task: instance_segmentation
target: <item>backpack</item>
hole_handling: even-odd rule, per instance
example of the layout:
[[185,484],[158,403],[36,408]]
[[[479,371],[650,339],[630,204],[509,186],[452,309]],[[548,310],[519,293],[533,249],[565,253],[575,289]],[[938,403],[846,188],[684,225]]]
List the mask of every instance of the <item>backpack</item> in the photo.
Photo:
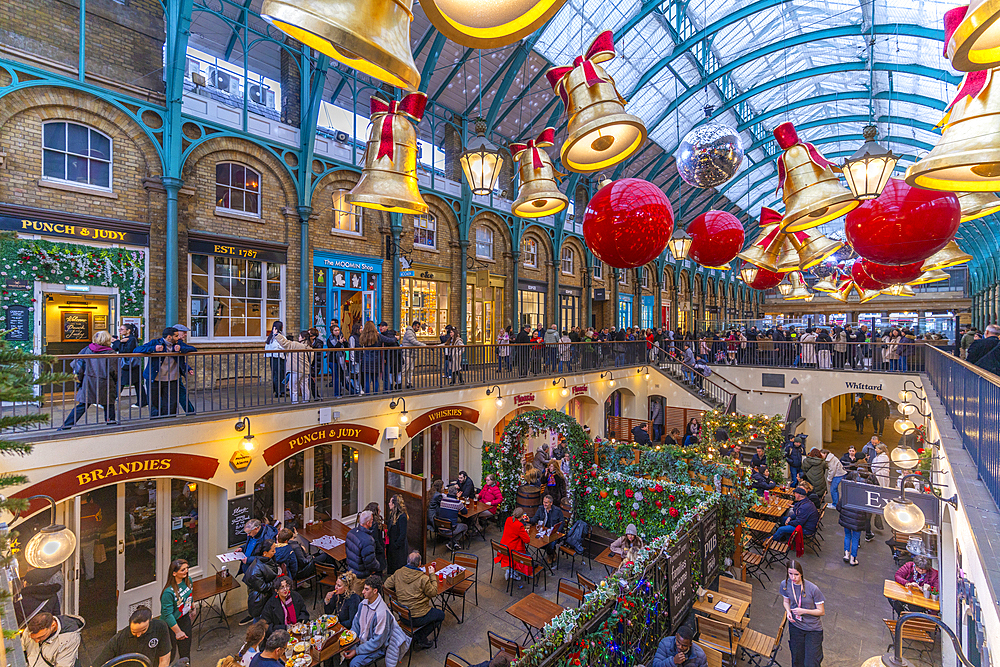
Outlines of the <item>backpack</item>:
[[577,554],[583,554],[585,550],[583,543],[584,536],[588,532],[589,528],[588,524],[582,520],[577,520],[572,526],[565,539],[567,545],[573,548]]

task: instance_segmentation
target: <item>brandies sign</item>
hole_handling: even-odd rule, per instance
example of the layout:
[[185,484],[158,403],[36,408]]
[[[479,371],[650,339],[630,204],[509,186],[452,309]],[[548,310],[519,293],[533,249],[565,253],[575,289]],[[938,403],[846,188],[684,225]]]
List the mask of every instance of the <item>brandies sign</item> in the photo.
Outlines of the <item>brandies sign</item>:
[[[901,495],[901,491],[893,487],[884,487],[856,482],[842,481],[839,487],[839,492],[843,499],[844,505],[851,509],[878,514],[882,514],[884,508],[890,500],[897,500]],[[939,525],[939,500],[931,495],[917,492],[908,489],[906,499],[912,501],[921,509],[928,525]]]

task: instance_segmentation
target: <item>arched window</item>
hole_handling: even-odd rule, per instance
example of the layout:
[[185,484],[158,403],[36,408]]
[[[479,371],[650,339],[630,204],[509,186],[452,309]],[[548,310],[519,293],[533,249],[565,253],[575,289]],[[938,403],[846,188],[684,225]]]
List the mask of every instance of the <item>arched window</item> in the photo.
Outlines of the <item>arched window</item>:
[[43,125],[43,158],[42,175],[44,179],[74,183],[107,190],[111,190],[112,142],[107,135],[85,125],[67,122],[50,122]]
[[437,240],[436,231],[436,216],[429,212],[425,214],[414,216],[414,246],[417,246],[435,249]]
[[254,170],[241,164],[226,162],[219,162],[216,167],[216,207],[223,210],[260,217],[260,189],[261,181],[260,174]]
[[530,268],[538,268],[538,251],[537,242],[533,239],[529,238],[525,238],[522,242],[521,250],[523,266]]
[[570,275],[574,275],[574,252],[572,248],[568,247],[563,247],[561,254],[561,270],[563,274]]
[[362,231],[363,208],[355,206],[347,201],[348,190],[334,190],[332,197],[333,224],[332,231],[361,235]]
[[475,249],[477,258],[490,260],[494,260],[494,233],[491,227],[484,225],[479,226],[476,230],[476,244]]

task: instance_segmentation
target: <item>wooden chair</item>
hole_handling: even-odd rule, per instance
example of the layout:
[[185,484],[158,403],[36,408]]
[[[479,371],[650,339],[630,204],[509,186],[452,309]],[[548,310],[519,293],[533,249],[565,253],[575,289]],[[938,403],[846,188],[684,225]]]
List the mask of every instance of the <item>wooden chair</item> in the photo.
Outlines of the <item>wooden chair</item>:
[[[537,585],[537,578],[539,574],[543,575],[543,590],[547,590],[547,568],[542,564],[536,563],[532,557],[526,554],[515,551],[511,551],[511,556],[512,570],[519,571],[516,566],[521,566],[531,571],[532,589],[533,593]],[[513,595],[513,583],[511,586],[511,592]],[[512,582],[514,581],[512,574]]]
[[776,637],[771,637],[749,628],[743,630],[739,639],[739,647],[741,656],[755,667],[774,667],[778,664],[776,658],[787,622],[787,616],[783,615]]
[[565,578],[560,578],[558,582],[556,604],[559,604],[559,600],[560,594],[565,594],[573,599],[577,601],[577,607],[581,605],[586,593],[582,586]]
[[[491,547],[493,557],[491,561],[491,573],[490,582],[492,583],[494,571],[494,568],[498,561],[497,559],[502,556],[506,558],[508,563],[510,563],[511,550],[508,547],[494,540],[491,540]],[[511,587],[511,579],[506,580],[505,590]],[[500,570],[506,570],[506,568],[501,567]]]
[[[450,541],[454,541],[454,529],[449,521],[435,516],[434,521],[435,531],[439,536],[444,537]],[[432,550],[432,554],[436,553],[436,545],[437,541],[435,540]],[[463,536],[467,536],[469,532],[464,532]],[[465,537],[459,539],[465,539]]]
[[[592,528],[588,525],[587,531],[584,533],[583,540],[584,550],[583,554],[578,554],[574,548],[564,543],[560,544],[557,549],[557,555],[560,560],[563,555],[571,559],[571,574],[575,574],[575,562],[578,557],[581,558],[581,563],[585,558],[588,565],[588,569],[592,569],[592,560],[591,556],[592,550]],[[556,567],[558,568],[559,564],[557,559]]]
[[[935,623],[919,618],[914,618],[906,622],[902,629],[902,641],[907,643],[909,648],[917,650],[922,659],[924,653],[930,651],[933,647],[939,630]],[[895,640],[896,628],[899,620],[891,619],[882,619],[890,633],[891,637]],[[892,651],[895,644],[890,644],[887,650]],[[927,647],[914,646],[916,644]]]
[[784,563],[788,560],[789,544],[794,535],[786,541],[776,541],[773,537],[769,537],[764,541],[763,546],[765,550],[763,554],[765,566],[769,569],[772,564],[779,563]]
[[693,643],[698,645],[704,652],[706,656],[707,667],[723,667],[723,656],[721,652],[706,644],[695,641]]
[[744,551],[742,557],[745,575],[748,577],[753,577],[757,579],[761,586],[766,588],[761,578],[761,574],[770,580],[769,575],[763,567],[764,563],[764,557],[760,554],[748,551]]
[[579,573],[576,574],[577,581],[581,588],[587,593],[591,592],[597,589],[596,583]]
[[[397,615],[399,621],[399,625],[405,634],[409,636],[411,640],[408,650],[408,667],[411,664],[414,641],[413,640],[414,633],[429,624],[420,625],[415,627],[412,624],[410,611],[408,607],[400,604],[393,598],[389,603],[391,611]],[[436,650],[438,635],[441,627],[439,624],[432,634],[433,644]]]
[[459,623],[464,622],[464,618],[465,606],[467,595],[470,589],[474,589],[476,602],[475,603],[478,607],[478,556],[470,553],[462,552],[454,552],[452,558],[452,563],[462,566],[468,571],[471,570],[472,574],[464,580],[453,587],[446,593],[453,598],[462,598],[462,615]]
[[471,667],[471,663],[454,653],[450,652],[445,655],[444,667]]
[[522,648],[517,642],[510,640],[488,630],[487,635],[489,646],[491,660],[498,653],[504,652],[514,660],[521,658],[522,653]]
[[321,589],[325,586],[332,590],[336,585],[338,577],[337,569],[333,566],[316,563],[315,562],[316,576],[318,580],[314,585],[314,600],[313,605],[315,606],[319,597],[321,597],[323,593]]
[[740,581],[730,577],[724,576],[720,576],[718,584],[718,592],[736,598],[749,604],[752,602],[753,587],[751,583]]
[[699,642],[703,645],[707,645],[722,653],[724,664],[735,667],[737,654],[739,646],[738,642],[734,636],[732,627],[726,624],[697,614],[696,619]]

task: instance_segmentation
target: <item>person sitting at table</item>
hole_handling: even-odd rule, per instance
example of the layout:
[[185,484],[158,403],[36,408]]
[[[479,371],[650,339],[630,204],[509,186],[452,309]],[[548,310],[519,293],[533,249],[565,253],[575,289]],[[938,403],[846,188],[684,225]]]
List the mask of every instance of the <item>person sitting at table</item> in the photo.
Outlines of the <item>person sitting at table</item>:
[[472,479],[468,475],[465,470],[459,472],[458,477],[459,492],[458,497],[463,500],[468,499],[473,499],[475,496],[475,485]]
[[371,575],[365,579],[362,591],[362,598],[358,612],[353,620],[351,628],[360,643],[356,647],[341,653],[349,663],[350,667],[363,667],[385,657],[393,626],[392,618],[387,604],[382,596],[383,581],[379,575]]
[[[531,523],[543,528],[554,528],[561,525],[564,521],[564,516],[560,507],[556,506],[552,495],[548,494],[543,497],[542,506],[537,509],[531,521]],[[545,546],[547,560],[551,561],[556,557],[556,545],[552,543]]]
[[556,505],[561,506],[562,501],[566,495],[566,481],[557,460],[551,460],[547,469],[542,478],[545,484],[544,493],[552,496]]
[[621,556],[623,562],[634,561],[635,557],[640,549],[644,546],[644,542],[638,534],[636,526],[631,523],[627,525],[624,535],[616,539],[610,546],[610,551],[614,554]]
[[[894,577],[896,582],[907,589],[912,595],[923,595],[923,586],[928,585],[933,589],[939,589],[939,572],[932,567],[930,559],[925,556],[915,556],[913,560],[902,565],[896,572]],[[895,600],[889,600],[890,604],[898,615],[910,611],[925,611],[925,609],[918,606],[905,603]]]
[[641,422],[631,429],[634,443],[638,445],[648,445],[651,441],[647,429],[647,422]]
[[649,667],[707,667],[707,657],[703,649],[693,642],[693,632],[689,626],[681,625],[674,636],[665,637],[660,641],[654,657]]
[[250,667],[285,667],[284,653],[290,638],[288,632],[284,630],[278,630],[270,635],[263,644],[264,650],[254,656],[250,663]]
[[[528,517],[523,508],[518,507],[506,521],[500,542],[512,552],[527,554],[526,548],[531,539],[526,527]],[[530,566],[511,563],[505,554],[500,553],[494,560],[507,570],[505,576],[506,580],[512,577],[520,580],[522,574],[529,577],[532,573]]]
[[431,496],[428,502],[427,519],[429,529],[434,529],[434,519],[437,515],[439,510],[441,500],[444,496],[444,487],[442,479],[436,479],[432,482],[431,489]]
[[767,460],[763,444],[756,445],[755,454],[752,456],[750,464],[751,468],[756,469],[763,465],[767,466]]
[[810,536],[815,533],[819,518],[819,514],[816,507],[807,496],[807,491],[801,487],[797,487],[793,490],[794,504],[786,515],[783,524],[776,529],[772,536],[775,542],[787,542],[797,526],[802,526],[803,536]]
[[491,509],[484,510],[480,515],[476,517],[476,530],[482,530],[482,522],[487,521],[495,516],[499,510],[497,509],[503,501],[503,494],[497,482],[494,474],[490,473],[484,479],[484,484],[476,498]]
[[247,629],[245,637],[245,641],[235,656],[236,661],[243,667],[248,667],[255,656],[259,653],[264,641],[267,629],[267,624],[263,621],[258,620],[250,625]]
[[855,445],[851,445],[848,450],[848,452],[841,457],[841,463],[848,469],[856,467],[865,463],[866,459],[865,454],[857,452]]
[[491,659],[471,666],[472,667],[508,667],[511,665],[512,659],[509,654],[501,651]]
[[[294,534],[290,528],[283,528],[278,532],[275,543],[276,549],[274,561],[284,567],[286,574],[294,580],[309,578],[315,570],[312,560],[303,553],[301,553],[303,571],[300,571],[300,554],[295,552],[302,547],[297,543],[292,541]],[[305,568],[312,570],[309,574],[304,573]]]
[[327,593],[324,599],[324,614],[337,616],[340,624],[346,628],[351,627],[354,617],[357,613],[361,602],[361,596],[354,592],[357,577],[353,573],[348,571],[339,575],[333,590]]
[[407,607],[410,611],[411,627],[420,627],[412,634],[417,649],[431,648],[434,644],[427,638],[440,627],[445,617],[443,610],[433,606],[432,598],[438,595],[438,583],[433,564],[428,564],[426,573],[422,568],[422,559],[419,552],[413,551],[408,556],[406,566],[398,570],[384,582],[386,590],[395,593],[399,604]]
[[449,536],[448,548],[455,551],[460,549],[460,542],[464,539],[463,536],[468,530],[468,525],[464,524],[459,521],[459,514],[464,508],[464,504],[457,498],[458,490],[457,484],[452,484],[448,489],[447,495],[442,498],[437,517],[450,523],[451,533]]
[[821,509],[822,503],[822,499],[818,496],[809,482],[803,479],[798,485],[800,487],[804,489],[807,493],[807,498],[813,503],[817,510]]
[[683,442],[683,438],[679,429],[674,427],[670,432],[669,436],[668,436],[663,444],[670,445],[680,446]]
[[268,633],[272,633],[276,630],[283,629],[300,622],[305,622],[309,620],[310,616],[302,597],[294,588],[293,580],[288,576],[280,576],[275,580],[274,585],[275,594],[266,602],[260,616],[261,619],[268,623]]
[[751,477],[751,486],[762,494],[765,490],[769,491],[777,486],[775,482],[771,479],[768,466],[765,464],[755,467]]

